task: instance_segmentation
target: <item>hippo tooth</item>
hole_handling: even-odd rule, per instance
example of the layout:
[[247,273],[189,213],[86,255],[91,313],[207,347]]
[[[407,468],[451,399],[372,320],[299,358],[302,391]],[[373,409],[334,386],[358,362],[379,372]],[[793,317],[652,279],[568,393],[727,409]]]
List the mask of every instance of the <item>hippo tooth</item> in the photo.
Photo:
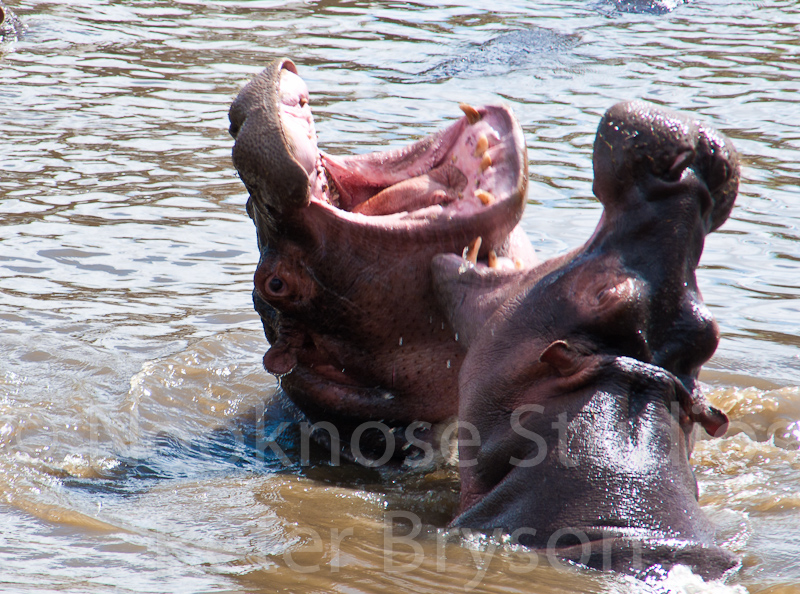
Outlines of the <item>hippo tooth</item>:
[[475,196],[477,196],[484,205],[489,205],[493,203],[495,199],[493,194],[485,190],[480,189],[475,191]]
[[473,107],[465,103],[460,103],[459,107],[464,113],[470,125],[472,125],[476,123],[482,119],[482,117],[478,111]]
[[478,252],[479,252],[482,242],[482,238],[478,236],[467,246],[466,250],[465,259],[473,264],[477,263]]
[[498,261],[497,256],[495,250],[490,250],[488,253],[488,266],[491,268],[498,268]]
[[519,270],[523,268],[524,264],[523,263],[520,259],[515,259],[514,261],[514,265],[515,269]]
[[487,169],[493,165],[491,157],[487,151],[483,156],[480,165],[480,171],[483,172]]
[[487,150],[489,145],[487,136],[482,133],[478,136],[476,146],[474,152],[474,156],[478,157],[483,155]]

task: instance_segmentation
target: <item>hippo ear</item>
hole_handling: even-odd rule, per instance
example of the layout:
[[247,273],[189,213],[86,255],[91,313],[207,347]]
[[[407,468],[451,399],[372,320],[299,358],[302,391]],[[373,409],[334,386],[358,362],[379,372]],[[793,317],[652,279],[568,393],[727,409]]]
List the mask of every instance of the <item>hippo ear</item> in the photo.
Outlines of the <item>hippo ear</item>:
[[520,287],[520,281],[525,274],[523,270],[503,270],[471,265],[461,258],[452,254],[441,254],[434,257],[432,264],[432,274],[434,291],[441,310],[459,336],[459,343],[467,348],[486,322],[502,304],[508,300]]
[[689,390],[679,379],[675,378],[676,394],[684,413],[694,422],[699,423],[710,437],[722,437],[727,431],[729,424],[728,416],[722,411],[712,405],[697,385],[691,385]]
[[558,340],[551,343],[540,355],[539,361],[549,364],[561,377],[566,377],[574,374],[580,368],[583,357],[581,353],[574,349],[565,340]]

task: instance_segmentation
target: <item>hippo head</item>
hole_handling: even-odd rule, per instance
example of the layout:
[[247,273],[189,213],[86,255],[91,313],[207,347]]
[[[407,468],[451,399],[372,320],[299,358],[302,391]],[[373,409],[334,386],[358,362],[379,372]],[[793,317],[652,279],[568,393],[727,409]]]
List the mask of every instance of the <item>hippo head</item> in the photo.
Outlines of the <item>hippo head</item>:
[[441,307],[470,348],[461,369],[459,421],[465,429],[459,446],[462,492],[458,526],[485,530],[503,528],[523,543],[596,567],[638,570],[687,562],[703,575],[716,577],[736,564],[733,556],[713,544],[713,530],[697,504],[697,486],[689,463],[695,422],[713,436],[724,433],[728,418],[708,403],[697,384],[698,372],[716,349],[720,333],[698,290],[695,275],[706,234],[718,228],[730,213],[738,187],[738,155],[724,136],[682,115],[640,101],[611,107],[599,125],[594,155],[595,192],[605,208],[597,228],[586,244],[569,253],[526,270],[497,270],[450,255],[436,256],[432,267]]
[[[644,577],[662,572],[677,564],[687,565],[700,575],[716,579],[738,564],[735,556],[714,544],[714,530],[697,503],[697,485],[688,462],[688,449],[681,405],[692,398],[680,380],[660,367],[631,358],[592,353],[590,346],[578,341],[553,341],[525,368],[500,383],[516,391],[504,394],[504,403],[511,411],[503,424],[478,421],[497,414],[497,401],[466,402],[475,429],[459,452],[462,469],[462,511],[453,524],[490,531],[499,527],[508,531],[515,542],[592,568],[625,572]],[[480,435],[480,447],[472,441]]]
[[438,310],[432,287],[430,264],[435,253],[461,254],[470,243],[481,258],[491,254],[527,265],[535,257],[523,233],[515,229],[524,208],[527,180],[526,149],[521,129],[507,106],[472,107],[461,105],[465,115],[446,129],[399,150],[348,157],[330,155],[318,150],[308,91],[293,62],[283,59],[273,63],[242,89],[230,108],[230,132],[235,139],[233,162],[250,195],[247,207],[257,229],[260,260],[255,276],[254,300],[271,346],[263,359],[266,369],[280,378],[282,388],[310,418],[349,424],[371,419],[400,424],[415,420],[434,423],[455,414],[457,407],[457,376],[464,354],[457,337]]

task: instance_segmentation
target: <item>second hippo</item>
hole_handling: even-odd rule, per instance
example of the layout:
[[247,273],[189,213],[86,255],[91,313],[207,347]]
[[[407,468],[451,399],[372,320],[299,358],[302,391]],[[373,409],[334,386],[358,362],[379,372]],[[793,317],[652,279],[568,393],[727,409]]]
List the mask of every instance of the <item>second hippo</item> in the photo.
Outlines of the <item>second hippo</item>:
[[482,530],[503,529],[518,541],[594,567],[646,572],[655,565],[690,564],[700,575],[718,577],[737,564],[734,556],[714,544],[714,531],[697,503],[697,485],[689,463],[693,424],[700,423],[710,435],[722,435],[728,419],[708,403],[697,386],[698,371],[714,352],[720,332],[701,298],[695,275],[706,235],[719,227],[731,212],[738,187],[739,169],[736,151],[724,136],[690,118],[644,102],[628,102],[612,107],[601,121],[594,146],[594,192],[605,208],[596,230],[585,246],[526,271],[495,270],[480,262],[473,265],[455,256],[439,255],[434,262],[434,275],[445,312],[470,346],[459,377],[462,438],[460,446],[461,508],[454,525]]

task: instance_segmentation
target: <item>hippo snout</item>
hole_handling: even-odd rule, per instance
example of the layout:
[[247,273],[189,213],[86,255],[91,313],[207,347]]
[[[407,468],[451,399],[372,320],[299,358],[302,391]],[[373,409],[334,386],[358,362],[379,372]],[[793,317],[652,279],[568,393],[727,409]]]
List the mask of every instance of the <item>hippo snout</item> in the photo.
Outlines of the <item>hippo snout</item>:
[[608,110],[599,124],[594,147],[594,193],[608,210],[631,210],[637,200],[643,198],[651,200],[682,200],[687,193],[692,194],[707,233],[717,229],[729,216],[738,188],[740,168],[738,154],[729,139],[719,132],[683,114],[643,101],[631,101],[617,104]]

